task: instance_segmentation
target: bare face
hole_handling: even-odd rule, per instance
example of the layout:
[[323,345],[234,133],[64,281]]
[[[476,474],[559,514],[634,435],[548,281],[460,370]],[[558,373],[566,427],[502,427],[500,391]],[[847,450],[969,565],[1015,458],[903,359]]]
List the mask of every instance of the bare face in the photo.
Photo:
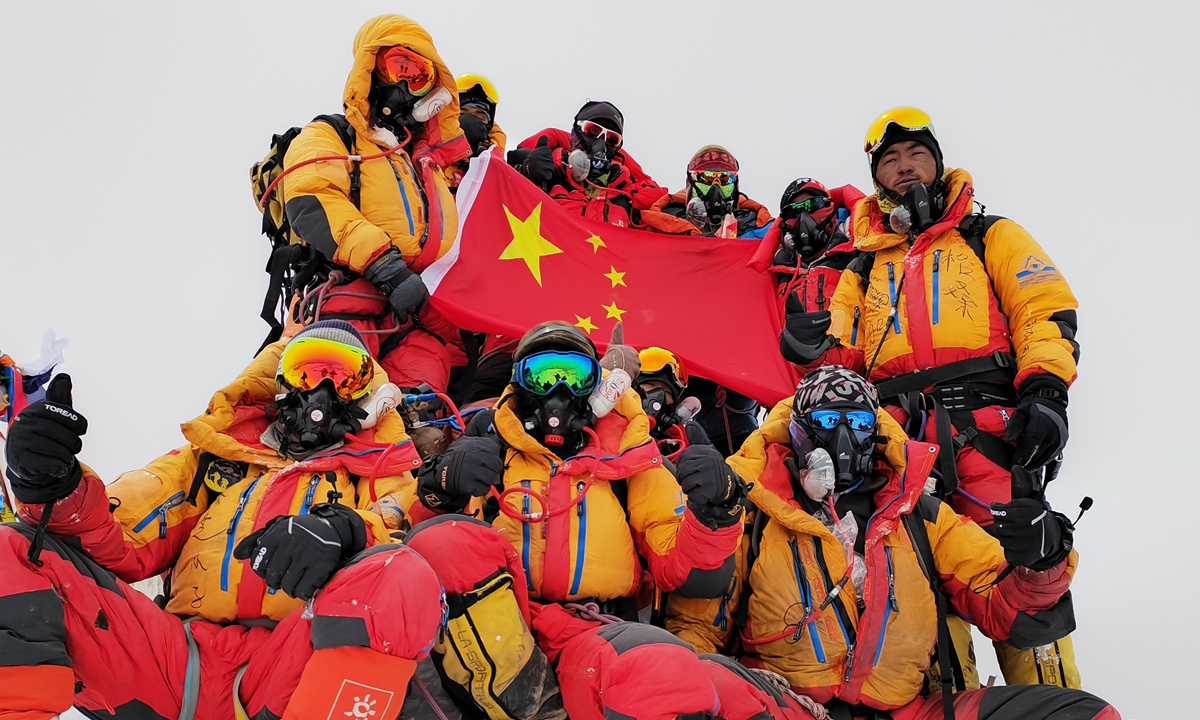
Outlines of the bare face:
[[911,186],[920,183],[931,186],[936,180],[937,160],[929,149],[917,141],[908,140],[895,143],[888,148],[883,155],[876,170],[876,179],[882,187],[903,196]]

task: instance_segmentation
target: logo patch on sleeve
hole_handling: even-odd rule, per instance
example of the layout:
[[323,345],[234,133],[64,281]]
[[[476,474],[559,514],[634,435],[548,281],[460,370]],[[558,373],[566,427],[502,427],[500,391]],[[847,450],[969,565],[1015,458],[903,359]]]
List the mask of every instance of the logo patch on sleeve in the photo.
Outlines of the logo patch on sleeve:
[[1027,257],[1023,269],[1015,274],[1020,288],[1024,288],[1061,280],[1061,276],[1054,266],[1049,265],[1039,258],[1031,255]]

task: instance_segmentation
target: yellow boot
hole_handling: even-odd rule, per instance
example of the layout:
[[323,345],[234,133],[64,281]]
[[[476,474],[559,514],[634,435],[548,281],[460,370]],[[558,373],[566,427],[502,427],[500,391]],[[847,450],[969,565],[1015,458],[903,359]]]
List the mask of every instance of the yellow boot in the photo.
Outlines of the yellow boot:
[[1072,638],[1068,635],[1054,643],[1029,650],[1023,651],[998,642],[993,643],[998,661],[1007,685],[1027,684],[1032,685],[1049,685],[1077,689],[1081,689],[1081,678],[1075,659]]

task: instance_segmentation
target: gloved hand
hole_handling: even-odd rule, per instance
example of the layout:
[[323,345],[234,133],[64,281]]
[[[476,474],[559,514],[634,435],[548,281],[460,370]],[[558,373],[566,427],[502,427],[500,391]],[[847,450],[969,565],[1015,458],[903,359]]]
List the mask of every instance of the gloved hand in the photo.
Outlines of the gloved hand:
[[556,150],[548,147],[548,138],[543,136],[539,139],[535,148],[526,157],[523,162],[517,169],[532,182],[546,189],[557,175],[561,175],[562,159]]
[[482,497],[487,495],[493,486],[500,486],[503,481],[505,446],[496,435],[474,436],[465,435],[452,443],[444,455],[431,458],[423,465],[418,477],[418,489],[422,503],[430,509],[448,512],[455,512],[464,509],[472,497]]
[[465,113],[459,116],[460,127],[472,149],[473,156],[477,155],[492,145],[488,127],[479,117]]
[[69,375],[60,374],[52,380],[47,390],[46,399],[29,405],[14,420],[9,430],[6,448],[7,475],[16,498],[23,504],[44,504],[67,498],[78,486],[82,477],[82,470],[75,456],[82,448],[81,436],[86,433],[88,424],[85,418],[72,408],[72,382]]
[[831,325],[831,314],[828,310],[812,313],[804,312],[801,304],[795,293],[790,293],[786,301],[785,310],[785,325],[780,338],[780,349],[784,358],[790,362],[803,365],[816,361],[821,355],[834,346],[837,341],[828,331]]
[[806,456],[807,468],[801,470],[799,474],[802,488],[808,497],[817,502],[823,502],[834,489],[836,480],[836,472],[833,461],[827,451],[823,448],[816,448]]
[[712,530],[735,525],[741,521],[748,490],[744,482],[725,461],[720,452],[710,445],[695,445],[684,449],[676,461],[676,476],[688,500],[688,507],[701,522]]
[[314,505],[307,515],[277,517],[239,543],[234,550],[234,557],[239,560],[251,559],[251,569],[263,579],[269,588],[283,591],[294,598],[308,600],[324,585],[343,564],[367,546],[366,522],[349,506],[322,503]]
[[993,519],[992,534],[998,539],[1005,551],[1005,557],[1010,565],[1026,567],[1036,571],[1042,571],[1055,567],[1067,558],[1073,545],[1073,524],[1063,515],[1048,509],[1042,500],[1030,497],[1016,499],[1009,503],[992,503],[991,508]]
[[699,198],[693,198],[688,201],[685,210],[686,219],[698,228],[703,229],[707,227],[708,223],[708,211],[703,199]]
[[1067,384],[1055,376],[1043,372],[1030,377],[1023,382],[1019,390],[1020,397],[1016,411],[1009,422],[1006,437],[1006,441],[1018,443],[1013,459],[1013,464],[1032,470],[1040,468],[1058,455],[1065,446],[1068,438],[1067,403]]
[[410,270],[404,261],[403,256],[396,248],[390,247],[387,251],[367,267],[364,276],[386,297],[401,323],[405,322],[409,316],[417,311],[429,298],[428,291],[420,276]]

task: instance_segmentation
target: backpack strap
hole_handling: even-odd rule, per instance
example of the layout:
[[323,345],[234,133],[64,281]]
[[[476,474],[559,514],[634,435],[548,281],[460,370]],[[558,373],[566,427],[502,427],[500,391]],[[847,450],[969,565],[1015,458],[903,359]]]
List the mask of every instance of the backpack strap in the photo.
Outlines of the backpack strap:
[[938,630],[937,652],[938,656],[942,705],[945,720],[954,720],[953,695],[956,689],[960,691],[965,690],[965,680],[953,646],[948,623],[948,599],[941,591],[933,553],[927,531],[924,525],[926,512],[933,503],[935,509],[942,503],[931,497],[922,495],[913,511],[903,515],[902,519],[921,568],[928,580],[937,604]]
[[875,252],[861,251],[845,268],[851,270],[860,276],[860,281],[864,292],[868,289],[870,282],[870,278],[875,260]]
[[744,627],[748,620],[748,607],[751,594],[749,578],[753,567],[760,553],[761,543],[768,519],[767,514],[761,509],[756,509],[753,523],[749,534],[750,542],[747,552],[745,576],[741,584],[738,607],[734,617],[735,639],[740,633],[740,629]]
[[986,269],[985,257],[986,249],[985,239],[987,234],[995,223],[1006,218],[996,215],[985,215],[981,213],[974,213],[963,218],[958,227],[960,234],[979,259]]
[[[318,115],[312,122],[323,122],[331,126],[336,131],[350,155],[355,155],[356,132],[344,115],[340,114]],[[360,199],[361,195],[361,172],[359,160],[352,160],[352,167],[350,173],[350,190],[349,197],[356,208],[361,209]]]

